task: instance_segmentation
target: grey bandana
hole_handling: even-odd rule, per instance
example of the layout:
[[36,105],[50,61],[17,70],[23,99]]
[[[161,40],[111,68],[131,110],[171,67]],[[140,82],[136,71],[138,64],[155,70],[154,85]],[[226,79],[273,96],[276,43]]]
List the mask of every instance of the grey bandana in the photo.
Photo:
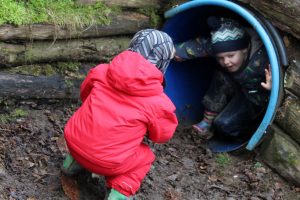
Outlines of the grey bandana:
[[138,32],[135,35],[131,41],[128,49],[132,51],[136,52],[140,54],[146,59],[153,64],[156,65],[159,70],[164,74],[166,71],[170,61],[172,58],[173,51],[174,47],[172,40],[168,34],[164,32],[153,29],[146,29]]

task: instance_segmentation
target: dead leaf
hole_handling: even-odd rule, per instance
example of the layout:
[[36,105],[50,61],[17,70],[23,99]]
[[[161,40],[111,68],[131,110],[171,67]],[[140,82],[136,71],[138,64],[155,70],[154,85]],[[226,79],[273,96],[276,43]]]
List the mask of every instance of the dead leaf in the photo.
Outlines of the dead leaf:
[[212,182],[217,182],[219,180],[218,177],[217,177],[213,175],[211,176],[210,177],[209,175],[208,180]]
[[63,135],[61,135],[56,141],[58,148],[62,155],[65,156],[68,154],[69,154],[69,153],[65,140]]
[[183,199],[181,198],[182,194],[172,189],[170,189],[166,191],[165,192],[164,194],[165,200],[176,200]]
[[67,176],[63,174],[61,176],[61,181],[63,190],[68,198],[71,200],[79,200],[80,194],[79,187],[76,181],[70,177]]

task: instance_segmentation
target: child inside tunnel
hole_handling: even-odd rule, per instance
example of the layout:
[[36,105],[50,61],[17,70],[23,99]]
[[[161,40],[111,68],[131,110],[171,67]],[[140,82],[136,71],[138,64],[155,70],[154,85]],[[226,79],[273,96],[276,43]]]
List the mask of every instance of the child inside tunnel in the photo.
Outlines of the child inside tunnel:
[[258,35],[253,29],[241,26],[237,20],[223,17],[210,16],[207,20],[208,25],[210,28],[211,37],[200,37],[176,44],[176,55],[175,60],[180,61],[202,57],[214,57],[220,66],[215,72],[209,87],[201,102],[204,107],[204,112],[202,120],[198,123],[192,126],[194,131],[201,137],[205,139],[210,139],[214,134],[225,139],[244,140],[249,138],[263,117],[269,98],[271,86],[271,75],[268,57],[265,48]]

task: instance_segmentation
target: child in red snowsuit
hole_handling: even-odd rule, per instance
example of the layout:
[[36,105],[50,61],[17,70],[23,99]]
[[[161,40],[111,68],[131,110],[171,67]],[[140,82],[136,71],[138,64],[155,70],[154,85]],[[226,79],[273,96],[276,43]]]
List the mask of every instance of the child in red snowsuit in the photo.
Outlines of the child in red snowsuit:
[[129,48],[118,55],[108,64],[100,64],[91,70],[82,84],[80,90],[82,105],[69,120],[65,126],[64,135],[70,154],[64,162],[63,171],[68,173],[72,167],[78,164],[91,172],[105,176],[107,187],[111,189],[106,199],[128,199],[137,192],[155,157],[149,146],[142,142],[145,136],[156,143],[163,143],[168,141],[173,135],[178,123],[175,113],[175,107],[171,101],[164,92],[162,84],[164,79],[164,74],[170,61],[174,57],[175,51],[172,40],[166,33],[152,29],[147,29],[138,32],[131,41]]

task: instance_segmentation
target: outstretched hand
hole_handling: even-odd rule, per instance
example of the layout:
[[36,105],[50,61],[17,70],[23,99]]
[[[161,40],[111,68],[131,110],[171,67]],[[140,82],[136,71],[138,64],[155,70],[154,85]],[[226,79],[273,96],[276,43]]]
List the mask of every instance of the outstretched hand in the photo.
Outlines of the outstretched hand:
[[261,86],[267,90],[271,90],[272,86],[272,75],[270,65],[269,63],[268,69],[265,69],[265,76],[266,82],[261,82]]
[[185,59],[182,58],[176,55],[175,54],[174,59],[175,61],[180,62],[184,61]]

